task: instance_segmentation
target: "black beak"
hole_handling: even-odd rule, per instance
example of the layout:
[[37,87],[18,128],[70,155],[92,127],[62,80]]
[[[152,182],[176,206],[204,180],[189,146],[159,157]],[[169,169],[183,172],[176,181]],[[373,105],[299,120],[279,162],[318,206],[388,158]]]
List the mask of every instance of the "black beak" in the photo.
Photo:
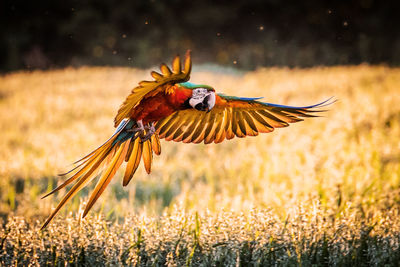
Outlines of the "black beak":
[[206,111],[208,109],[207,105],[204,105],[204,103],[199,103],[195,106],[195,110],[196,109],[200,111]]
[[208,95],[203,99],[202,103],[203,101],[203,107],[204,105],[206,112],[207,110],[207,114],[210,110],[208,104],[208,103],[210,96]]
[[199,103],[195,106],[195,110],[196,109],[200,111],[205,111],[209,112],[210,111],[208,105],[208,103],[210,96],[206,96],[201,103]]

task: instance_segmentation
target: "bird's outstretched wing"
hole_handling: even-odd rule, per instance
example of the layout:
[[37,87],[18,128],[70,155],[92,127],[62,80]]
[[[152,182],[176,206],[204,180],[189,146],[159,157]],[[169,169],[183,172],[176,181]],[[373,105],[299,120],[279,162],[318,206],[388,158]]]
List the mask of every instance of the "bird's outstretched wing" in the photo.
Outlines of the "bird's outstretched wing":
[[193,109],[189,109],[176,112],[157,123],[156,128],[160,138],[166,138],[164,140],[188,143],[199,143],[203,141],[206,145],[212,142],[219,143],[226,139],[231,139],[235,137],[256,136],[260,133],[268,133],[279,127],[286,127],[291,123],[302,121],[302,117],[317,117],[316,113],[324,111],[325,110],[317,109],[333,103],[332,98],[325,101],[311,106],[298,107],[279,105],[257,101],[261,98],[243,98],[218,94],[216,97],[216,103],[213,109],[208,113]]
[[130,95],[128,96],[119,109],[114,121],[116,128],[124,118],[129,118],[131,113],[135,107],[139,104],[141,100],[152,96],[156,94],[161,90],[165,90],[167,84],[172,84],[184,82],[188,81],[190,77],[191,68],[192,64],[191,59],[190,50],[188,50],[185,57],[185,61],[182,69],[180,58],[181,57],[177,56],[173,59],[172,66],[172,70],[164,63],[160,65],[161,74],[152,70],[151,75],[154,79],[154,81],[143,81],[139,82],[139,85],[132,90]]

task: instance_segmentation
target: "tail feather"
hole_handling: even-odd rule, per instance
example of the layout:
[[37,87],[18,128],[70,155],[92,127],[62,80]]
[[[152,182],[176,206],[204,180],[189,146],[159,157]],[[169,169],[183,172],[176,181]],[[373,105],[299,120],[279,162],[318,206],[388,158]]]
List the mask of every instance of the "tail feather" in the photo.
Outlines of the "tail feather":
[[158,156],[161,151],[158,136],[150,139],[142,143],[139,133],[134,133],[126,130],[131,129],[135,123],[130,120],[124,120],[117,129],[113,136],[106,141],[103,145],[99,147],[75,163],[80,163],[76,167],[63,175],[71,174],[73,175],[56,188],[41,198],[43,198],[55,193],[61,189],[74,182],[75,183],[52,212],[43,225],[41,229],[46,227],[65,204],[78,192],[83,188],[100,173],[102,174],[92,193],[86,206],[82,217],[85,217],[112,179],[118,169],[124,161],[128,161],[122,185],[126,186],[132,178],[140,162],[141,158],[143,158],[145,169],[150,174],[153,150],[153,148]]
[[123,144],[119,146],[118,150],[113,157],[111,162],[108,166],[106,170],[102,175],[97,184],[94,190],[91,195],[86,207],[83,213],[82,218],[84,218],[87,214],[96,201],[108,185],[118,169],[124,160],[129,145],[129,141],[127,141]]
[[99,153],[94,156],[88,160],[84,166],[73,175],[65,181],[60,185],[42,197],[42,199],[47,197],[62,189],[83,175],[89,173],[93,172],[98,169],[100,165],[103,161],[108,155],[111,149],[111,147],[104,147],[104,149]]
[[128,162],[133,150],[133,148],[135,144],[135,142],[137,138],[133,137],[134,138],[131,138],[128,149],[127,153],[125,157],[125,161]]
[[143,149],[142,156],[145,169],[148,174],[150,174],[151,170],[151,166],[153,154],[151,140],[148,140],[143,143]]
[[73,164],[77,164],[77,166],[76,166],[67,172],[58,175],[61,176],[66,176],[85,164],[87,165],[88,163],[91,159],[95,159],[97,155],[99,155],[107,146],[109,144],[114,142],[123,129],[123,127],[126,127],[129,122],[129,120],[124,120],[117,128],[117,129],[111,137],[105,142],[100,146],[82,158],[74,162]]
[[107,152],[104,153],[104,154],[99,157],[95,165],[93,165],[91,169],[84,174],[77,182],[67,193],[60,202],[57,206],[56,208],[47,219],[41,228],[42,229],[44,229],[51,221],[54,217],[65,204],[78,192],[90,182],[97,172],[95,172],[99,167],[103,161],[107,156]]
[[119,124],[116,130],[112,136],[100,146],[82,158],[74,162],[73,164],[76,164],[85,160],[86,159],[90,158],[90,157],[101,149],[105,147],[107,144],[115,141],[119,135],[132,121],[125,119]]
[[132,149],[128,162],[123,180],[123,186],[125,186],[129,183],[137,169],[139,165],[142,153],[143,144],[140,141],[138,137],[137,139],[130,143],[133,144]]

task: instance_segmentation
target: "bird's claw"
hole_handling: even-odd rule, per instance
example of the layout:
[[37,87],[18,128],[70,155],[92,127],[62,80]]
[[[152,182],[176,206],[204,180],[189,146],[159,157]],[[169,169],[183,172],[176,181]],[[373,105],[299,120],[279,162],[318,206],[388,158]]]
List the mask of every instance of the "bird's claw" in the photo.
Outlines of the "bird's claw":
[[142,144],[151,138],[152,134],[147,133],[147,134],[142,137],[141,136],[140,143],[142,143]]
[[[143,143],[150,139],[155,132],[155,130],[154,123],[151,123],[151,124],[145,127],[146,128],[148,129],[147,133],[142,136],[141,137],[141,143]],[[144,134],[144,131],[143,132]]]
[[[150,139],[151,137],[155,132],[155,128],[154,123],[146,124],[148,125],[143,125],[142,121],[138,121],[137,124],[139,126],[131,129],[128,129],[127,132],[133,132],[135,136],[134,139],[135,139],[138,137],[140,137],[140,143],[143,143]],[[137,135],[135,134],[138,133]]]
[[125,130],[128,132],[132,132],[134,134],[138,132],[139,132],[142,136],[145,130],[145,128],[142,121],[140,120],[136,122],[136,123],[138,127],[137,127],[130,129]]

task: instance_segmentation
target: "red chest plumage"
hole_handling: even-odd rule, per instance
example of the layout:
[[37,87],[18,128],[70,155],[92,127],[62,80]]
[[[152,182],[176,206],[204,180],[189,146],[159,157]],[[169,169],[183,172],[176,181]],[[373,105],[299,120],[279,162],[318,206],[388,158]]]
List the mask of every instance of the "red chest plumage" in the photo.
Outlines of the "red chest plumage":
[[170,93],[161,92],[153,96],[146,99],[142,100],[140,104],[135,108],[131,118],[137,121],[142,120],[143,124],[146,124],[150,122],[155,122],[168,116],[175,112],[184,108],[184,103],[192,94],[192,90],[176,86],[173,86],[169,92]]

